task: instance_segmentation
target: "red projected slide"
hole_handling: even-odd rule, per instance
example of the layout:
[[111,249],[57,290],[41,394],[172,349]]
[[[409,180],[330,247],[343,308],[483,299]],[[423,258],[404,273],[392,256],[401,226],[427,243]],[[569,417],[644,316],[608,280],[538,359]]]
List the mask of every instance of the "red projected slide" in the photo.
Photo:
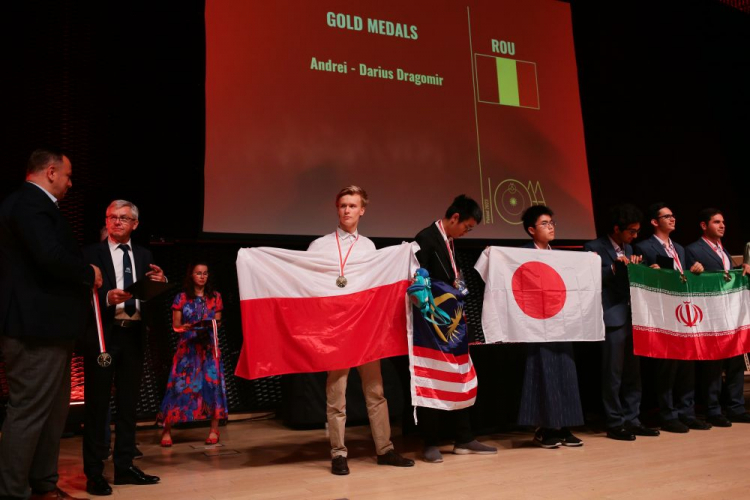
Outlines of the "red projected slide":
[[594,237],[591,197],[586,160],[569,5],[555,0],[393,1],[212,0],[206,3],[207,66],[206,71],[206,142],[204,228],[205,232],[316,235],[330,232],[337,222],[333,198],[340,188],[353,183],[364,187],[372,198],[360,227],[367,236],[410,237],[442,214],[456,194],[466,193],[483,206],[484,220],[470,236],[482,238],[525,238],[518,217],[531,204],[547,204],[555,210],[561,238],[582,239]]

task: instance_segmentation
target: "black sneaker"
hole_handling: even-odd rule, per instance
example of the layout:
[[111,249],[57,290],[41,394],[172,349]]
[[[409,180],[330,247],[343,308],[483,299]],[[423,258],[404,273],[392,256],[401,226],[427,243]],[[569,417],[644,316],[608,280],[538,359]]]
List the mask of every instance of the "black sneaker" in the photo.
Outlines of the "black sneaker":
[[583,445],[583,441],[572,434],[572,432],[567,428],[561,428],[558,435],[562,445],[569,447],[579,447]]
[[555,435],[551,429],[545,429],[541,428],[536,431],[533,441],[534,444],[543,448],[550,449],[558,448],[563,443],[559,436]]

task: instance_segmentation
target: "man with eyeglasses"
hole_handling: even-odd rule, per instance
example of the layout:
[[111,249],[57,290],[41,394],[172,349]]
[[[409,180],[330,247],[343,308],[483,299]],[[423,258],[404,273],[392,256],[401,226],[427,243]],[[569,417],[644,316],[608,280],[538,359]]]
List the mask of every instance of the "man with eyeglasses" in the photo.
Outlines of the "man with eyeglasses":
[[602,345],[602,367],[601,390],[608,437],[616,440],[633,441],[638,436],[658,436],[660,431],[642,426],[639,418],[641,398],[640,358],[634,355],[629,283],[627,265],[640,263],[642,258],[633,254],[632,242],[640,231],[640,224],[643,214],[633,205],[625,204],[611,208],[607,228],[608,234],[585,244],[584,250],[595,252],[600,256],[602,267],[602,300],[605,328],[605,339]]
[[[750,423],[750,416],[745,409],[744,388],[744,377],[745,363],[743,354],[729,359],[712,361],[696,361],[696,384],[700,400],[706,405],[706,421],[716,427],[730,427],[732,422],[743,423]],[[705,270],[711,272],[727,272],[733,267],[731,256],[723,246],[721,241],[725,232],[725,222],[722,212],[716,208],[706,208],[699,213],[700,226],[703,234],[699,239],[686,247],[686,258],[689,266],[694,262],[701,262]],[[722,413],[722,405],[720,401],[723,391],[725,395],[725,417]],[[750,273],[750,265],[742,264],[743,275]],[[722,370],[726,370],[726,382],[722,391]]]
[[155,265],[150,251],[131,242],[131,234],[139,225],[139,210],[133,203],[125,200],[115,200],[107,207],[105,220],[108,236],[106,240],[85,248],[84,254],[88,262],[101,267],[103,276],[103,284],[98,293],[106,349],[111,357],[111,364],[99,365],[100,347],[97,330],[90,330],[86,339],[84,358],[85,382],[85,413],[83,443],[84,471],[87,477],[86,491],[93,495],[110,495],[113,491],[103,475],[104,465],[101,456],[107,456],[106,429],[112,383],[115,384],[117,413],[115,446],[113,451],[114,484],[156,484],[160,478],[145,473],[133,464],[136,453],[136,405],[138,400],[145,346],[145,329],[140,302],[124,289],[141,279],[166,282],[162,269]]
[[[656,359],[654,362],[656,374],[656,390],[662,431],[686,434],[690,429],[707,430],[711,428],[711,424],[695,418],[695,361],[667,359]],[[703,272],[703,265],[698,262],[692,263],[689,267],[683,247],[672,241],[670,235],[675,229],[675,215],[665,203],[661,202],[650,206],[646,212],[654,232],[653,236],[637,243],[635,247],[635,253],[642,257],[642,263],[659,269],[659,262],[670,262],[674,270],[682,274],[687,270],[696,274]]]
[[[583,445],[583,441],[571,433],[570,428],[584,424],[583,411],[580,396],[572,342],[531,342],[526,344],[526,357],[517,424],[537,428],[532,443],[546,449],[554,449],[560,446],[579,447]],[[533,239],[521,247],[545,251],[553,249],[550,244],[555,238],[556,223],[553,219],[554,214],[551,208],[543,205],[532,205],[524,211],[521,218],[524,230]]]
[[[458,195],[447,209],[444,217],[435,221],[416,235],[415,240],[421,248],[416,254],[420,266],[428,271],[432,282],[440,281],[450,285],[460,294],[468,293],[462,273],[458,266],[453,241],[466,235],[482,220],[482,211],[476,201],[465,195]],[[443,410],[435,408],[417,407],[418,427],[421,432],[424,443],[423,460],[429,463],[439,463],[444,461],[439,448],[441,423],[450,424],[443,427],[452,429],[455,442],[453,453],[461,455],[468,454],[497,454],[497,449],[479,442],[474,437],[471,427],[469,408],[453,410]]]

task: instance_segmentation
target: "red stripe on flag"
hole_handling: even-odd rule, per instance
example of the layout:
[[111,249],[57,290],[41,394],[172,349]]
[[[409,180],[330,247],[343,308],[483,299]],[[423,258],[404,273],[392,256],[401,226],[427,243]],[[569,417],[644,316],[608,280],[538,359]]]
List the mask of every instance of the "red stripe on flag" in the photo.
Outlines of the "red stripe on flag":
[[441,351],[417,346],[413,346],[413,354],[418,357],[422,357],[444,362],[458,364],[465,364],[469,362],[469,356],[468,354],[456,356],[450,353],[446,353]]
[[739,329],[734,333],[715,335],[681,336],[637,327],[633,327],[634,354],[654,358],[686,360],[722,360],[750,352],[750,325]]
[[476,65],[478,92],[478,100],[486,102],[499,103],[499,91],[497,71],[496,58],[487,56],[475,55]]
[[414,374],[417,376],[431,379],[445,382],[458,383],[464,384],[473,380],[476,376],[475,370],[470,370],[469,372],[464,374],[432,369],[418,366],[414,366]]
[[356,367],[372,361],[388,357],[407,354],[405,292],[410,283],[406,280],[348,295],[313,298],[269,298],[242,300],[241,307],[244,342],[235,374],[249,380],[278,374],[317,372]]
[[523,61],[516,61],[516,66],[518,82],[519,105],[524,107],[539,108],[539,102],[537,81],[536,68],[536,64]]
[[471,400],[476,397],[477,389],[476,387],[465,393],[459,393],[434,389],[420,386],[416,386],[416,395],[427,398],[454,402]]

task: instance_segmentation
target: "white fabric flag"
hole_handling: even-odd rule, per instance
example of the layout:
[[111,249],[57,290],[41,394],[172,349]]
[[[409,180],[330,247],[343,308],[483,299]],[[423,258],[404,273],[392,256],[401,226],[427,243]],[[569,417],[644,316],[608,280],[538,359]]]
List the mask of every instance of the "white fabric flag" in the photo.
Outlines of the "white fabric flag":
[[534,249],[502,247],[489,247],[482,254],[474,266],[486,284],[483,304],[482,323],[486,342],[548,342],[571,341],[600,341],[604,339],[604,328],[601,298],[601,258],[593,252],[549,251]]

